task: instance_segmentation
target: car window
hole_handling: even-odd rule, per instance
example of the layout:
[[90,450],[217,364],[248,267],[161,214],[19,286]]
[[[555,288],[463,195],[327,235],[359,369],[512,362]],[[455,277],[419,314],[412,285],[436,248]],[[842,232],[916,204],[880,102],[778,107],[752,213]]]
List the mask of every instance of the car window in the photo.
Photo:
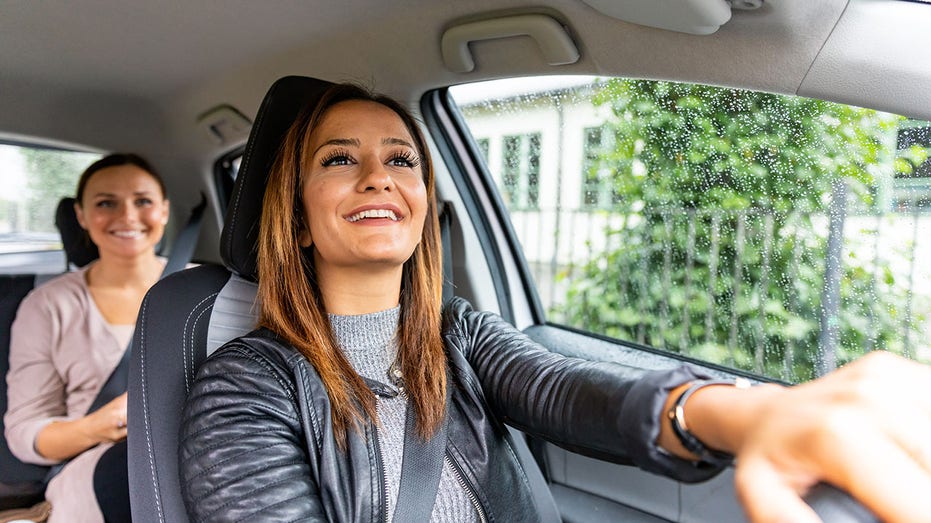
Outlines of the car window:
[[85,168],[102,155],[94,153],[17,144],[0,144],[0,245],[0,254],[5,254],[57,250],[61,250],[61,241],[54,223],[55,210],[60,198],[74,196],[78,178]]
[[611,78],[571,77],[499,81],[453,87],[450,91],[507,209],[549,322],[791,382],[806,381],[875,349],[885,349],[931,363],[931,265],[922,263],[931,253],[931,124],[891,114],[813,99],[694,84]]
[[225,212],[232,194],[234,183],[238,175],[243,155],[243,148],[240,147],[229,152],[224,155],[217,160],[214,165],[214,178],[220,200],[221,210]]

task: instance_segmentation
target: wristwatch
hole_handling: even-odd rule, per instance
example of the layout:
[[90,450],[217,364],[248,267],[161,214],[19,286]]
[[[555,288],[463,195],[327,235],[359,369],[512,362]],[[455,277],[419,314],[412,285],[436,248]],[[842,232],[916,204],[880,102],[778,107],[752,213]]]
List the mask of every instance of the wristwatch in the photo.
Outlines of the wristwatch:
[[667,413],[667,417],[669,418],[673,431],[684,448],[699,457],[700,461],[719,466],[726,466],[732,463],[734,455],[709,448],[690,432],[685,419],[684,408],[687,401],[691,395],[705,387],[719,385],[727,385],[742,389],[751,388],[751,382],[744,378],[739,377],[731,380],[698,380],[693,382],[681,393]]

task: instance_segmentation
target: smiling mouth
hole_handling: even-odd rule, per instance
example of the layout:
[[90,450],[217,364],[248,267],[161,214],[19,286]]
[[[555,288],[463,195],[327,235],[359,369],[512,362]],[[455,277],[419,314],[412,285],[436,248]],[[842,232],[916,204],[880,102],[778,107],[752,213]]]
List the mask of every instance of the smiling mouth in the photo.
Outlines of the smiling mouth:
[[140,231],[136,230],[130,231],[114,231],[110,233],[116,236],[122,238],[129,239],[141,237],[144,234]]
[[356,222],[363,219],[370,218],[386,218],[395,221],[400,221],[394,211],[387,209],[372,209],[359,212],[346,218],[350,222]]

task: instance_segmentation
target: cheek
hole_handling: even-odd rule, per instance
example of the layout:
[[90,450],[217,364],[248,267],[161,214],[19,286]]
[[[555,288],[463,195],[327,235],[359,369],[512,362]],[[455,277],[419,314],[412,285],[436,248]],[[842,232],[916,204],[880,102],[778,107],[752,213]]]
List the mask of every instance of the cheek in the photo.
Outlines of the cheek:
[[413,213],[417,216],[420,221],[424,220],[428,207],[428,201],[426,188],[422,181],[418,181],[417,183],[412,183],[407,191],[407,199]]
[[98,227],[106,224],[110,219],[109,213],[102,209],[94,209],[89,212],[85,212],[85,223],[89,228]]
[[311,233],[318,232],[329,226],[325,221],[337,213],[338,202],[342,199],[343,188],[338,184],[318,179],[305,185],[302,195],[303,205],[303,213],[305,224]]
[[167,220],[167,214],[162,208],[156,207],[146,209],[141,213],[144,217],[146,222],[150,223],[153,225],[164,225]]

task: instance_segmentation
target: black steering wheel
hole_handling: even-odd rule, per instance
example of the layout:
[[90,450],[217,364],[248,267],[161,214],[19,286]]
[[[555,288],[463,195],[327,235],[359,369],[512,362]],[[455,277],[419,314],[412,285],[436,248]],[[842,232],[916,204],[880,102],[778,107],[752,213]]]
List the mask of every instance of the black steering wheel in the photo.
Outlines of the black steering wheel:
[[848,494],[830,485],[822,483],[813,488],[805,497],[805,501],[810,505],[825,523],[880,523],[879,519],[870,511]]

